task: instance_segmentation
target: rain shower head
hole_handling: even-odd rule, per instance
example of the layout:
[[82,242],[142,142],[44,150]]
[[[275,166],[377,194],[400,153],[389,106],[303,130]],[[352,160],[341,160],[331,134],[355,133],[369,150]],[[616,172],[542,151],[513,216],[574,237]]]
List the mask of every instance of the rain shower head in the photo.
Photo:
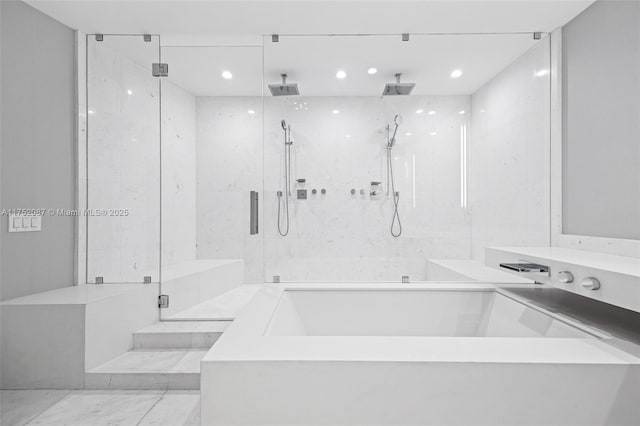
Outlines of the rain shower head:
[[390,83],[386,84],[384,90],[382,94],[383,96],[404,95],[409,95],[415,86],[415,83],[401,83],[400,81],[401,77],[401,73],[395,74],[396,79],[396,83]]
[[287,74],[281,74],[282,80],[282,84],[272,84],[268,86],[270,91],[273,96],[289,96],[300,95],[297,83],[286,83],[287,78]]

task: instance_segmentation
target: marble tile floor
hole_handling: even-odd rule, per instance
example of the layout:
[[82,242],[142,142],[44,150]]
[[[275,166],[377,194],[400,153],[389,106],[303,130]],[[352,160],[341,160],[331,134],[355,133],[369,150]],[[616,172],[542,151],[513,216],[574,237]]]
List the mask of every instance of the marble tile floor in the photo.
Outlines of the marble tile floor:
[[250,284],[240,286],[221,295],[180,312],[166,319],[173,320],[233,320],[237,315],[249,302],[263,286],[259,285]]
[[60,390],[2,390],[0,394],[0,425],[5,426],[34,425],[75,425],[79,426],[110,425],[134,426],[141,425],[188,426],[200,425],[200,391],[109,391],[87,390],[74,391]]

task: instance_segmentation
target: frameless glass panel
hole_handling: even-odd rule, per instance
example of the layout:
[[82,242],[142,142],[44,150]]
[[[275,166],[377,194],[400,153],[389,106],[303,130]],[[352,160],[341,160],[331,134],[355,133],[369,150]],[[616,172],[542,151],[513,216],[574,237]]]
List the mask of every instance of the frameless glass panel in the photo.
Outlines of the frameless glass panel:
[[159,282],[160,218],[160,129],[159,114],[160,102],[159,79],[152,76],[152,64],[159,62],[159,36],[132,36],[106,35],[101,38],[91,35],[87,38],[87,172],[88,180],[87,203],[88,214],[87,227],[87,282]]
[[430,259],[482,260],[485,245],[539,243],[548,240],[548,177],[549,55],[548,40],[535,40],[531,34],[512,35],[469,35],[411,36],[407,43],[399,36],[281,36],[277,44],[265,37],[264,74],[265,78],[264,163],[265,205],[265,282],[280,279],[284,281],[400,281],[404,275],[413,280],[428,280]]
[[262,47],[196,47],[162,46],[162,60],[169,65],[169,76],[162,79],[162,268],[161,293],[169,298],[169,305],[161,310],[161,318],[172,320],[211,320],[232,318],[234,314],[215,299],[224,293],[235,290],[231,297],[246,297],[240,285],[262,283],[263,267],[262,229],[255,209],[252,213],[251,191],[255,191],[261,203],[262,174]]

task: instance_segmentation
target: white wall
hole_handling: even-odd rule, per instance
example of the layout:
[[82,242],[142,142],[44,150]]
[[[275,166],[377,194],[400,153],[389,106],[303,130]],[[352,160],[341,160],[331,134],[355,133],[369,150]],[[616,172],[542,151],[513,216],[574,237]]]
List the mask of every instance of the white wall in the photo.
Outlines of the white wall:
[[563,233],[568,234],[640,240],[640,1],[598,1],[562,28],[563,94],[563,180],[562,193]]
[[[0,5],[1,13],[1,116],[2,128],[1,197],[0,208],[5,209],[35,208],[74,209],[75,193],[74,179],[75,143],[74,31],[20,1],[1,1]],[[0,276],[2,283],[0,296],[2,300],[73,285],[74,281],[74,234],[75,217],[42,217],[42,232],[8,233],[8,217],[0,216],[0,238],[2,245]]]
[[162,79],[162,236],[162,267],[196,259],[196,97],[173,83],[168,79]]
[[[248,191],[262,187],[262,118],[259,98],[198,98],[198,258],[245,258],[247,282],[260,282],[279,274],[283,280],[310,279],[343,280],[399,280],[402,275],[425,279],[427,258],[470,258],[470,219],[460,204],[460,127],[465,123],[469,108],[469,97],[435,97],[414,96],[403,98],[361,97],[357,98],[327,97],[265,98],[264,137],[264,190],[261,195],[262,220],[261,236],[248,236]],[[405,116],[394,152],[397,189],[401,192],[400,213],[404,231],[399,239],[392,238],[389,231],[393,212],[391,199],[369,200],[370,181],[386,181],[385,125],[391,122],[396,113]],[[286,238],[277,233],[277,191],[283,188],[283,132],[280,125],[282,118],[291,124],[294,142],[292,180],[305,177],[309,198],[305,200],[290,199],[291,230]],[[264,238],[264,276],[263,270],[260,238]],[[318,189],[318,196],[311,195],[312,188]],[[326,196],[319,195],[322,188],[327,190]],[[353,188],[359,192],[354,196],[349,192]],[[366,196],[359,195],[360,188],[365,190]],[[250,108],[257,114],[247,114]]]
[[[470,203],[473,217],[472,236],[473,259],[484,260],[484,247],[496,245],[529,246],[550,245],[550,108],[549,43],[544,40],[513,63],[471,96],[472,112],[471,139]],[[545,69],[544,75],[536,75]]]

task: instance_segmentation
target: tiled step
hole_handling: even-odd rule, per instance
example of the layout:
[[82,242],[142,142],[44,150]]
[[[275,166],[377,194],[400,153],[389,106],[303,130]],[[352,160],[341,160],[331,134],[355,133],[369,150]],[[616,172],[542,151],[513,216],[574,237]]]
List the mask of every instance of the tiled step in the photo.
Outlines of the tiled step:
[[85,389],[116,390],[162,390],[166,389],[175,390],[195,390],[200,388],[200,361],[208,350],[188,349],[137,349],[125,353],[85,373]]
[[133,334],[133,349],[209,349],[222,334],[232,321],[165,321],[156,323],[138,331]]

